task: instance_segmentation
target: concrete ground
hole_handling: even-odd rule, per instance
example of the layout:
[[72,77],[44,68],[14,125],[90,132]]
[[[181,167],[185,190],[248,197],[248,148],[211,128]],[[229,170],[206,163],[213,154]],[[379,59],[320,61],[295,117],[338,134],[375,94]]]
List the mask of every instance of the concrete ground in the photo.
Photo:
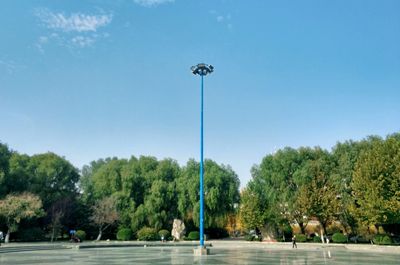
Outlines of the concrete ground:
[[298,249],[292,249],[291,243],[270,243],[221,240],[206,242],[212,245],[210,255],[198,257],[193,255],[193,247],[197,243],[184,242],[175,244],[156,242],[104,242],[98,243],[86,242],[82,244],[62,243],[50,244],[44,243],[22,244],[16,243],[0,246],[0,264],[72,264],[76,265],[83,264],[202,264],[334,264],[380,264],[385,265],[400,264],[400,247],[387,247],[371,245],[347,245],[331,244],[327,245],[307,243],[298,243]]

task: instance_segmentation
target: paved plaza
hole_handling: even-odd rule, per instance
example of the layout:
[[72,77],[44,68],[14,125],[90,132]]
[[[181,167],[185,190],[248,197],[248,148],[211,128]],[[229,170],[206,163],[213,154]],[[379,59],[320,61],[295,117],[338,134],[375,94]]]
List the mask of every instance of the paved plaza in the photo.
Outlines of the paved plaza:
[[72,264],[76,265],[83,264],[171,264],[289,264],[383,264],[388,265],[395,264],[399,264],[400,256],[400,248],[391,248],[387,249],[383,248],[368,250],[368,246],[354,250],[350,250],[343,246],[320,247],[314,245],[300,244],[298,249],[292,249],[289,244],[248,244],[240,242],[231,242],[227,243],[219,242],[215,242],[211,248],[211,255],[198,257],[193,256],[193,247],[183,246],[149,246],[93,248],[67,248],[40,250],[33,251],[29,250],[18,252],[6,252],[0,253],[0,264]]

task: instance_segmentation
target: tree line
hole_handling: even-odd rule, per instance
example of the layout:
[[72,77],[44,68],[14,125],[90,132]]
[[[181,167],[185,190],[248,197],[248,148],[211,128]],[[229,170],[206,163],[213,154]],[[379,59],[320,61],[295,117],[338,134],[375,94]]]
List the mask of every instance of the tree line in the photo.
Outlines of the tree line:
[[[400,214],[400,134],[396,133],[383,138],[371,136],[359,141],[349,141],[337,143],[330,152],[319,147],[284,148],[264,157],[260,163],[251,169],[252,178],[244,189],[239,193],[239,178],[230,166],[221,165],[211,160],[205,160],[204,190],[205,194],[205,226],[208,233],[221,234],[228,224],[237,228],[265,230],[273,237],[279,238],[296,225],[303,235],[310,220],[317,220],[321,225],[321,233],[326,234],[329,226],[339,224],[341,232],[348,235],[368,235],[374,226],[399,234]],[[0,143],[0,231],[5,231],[7,240],[38,240],[63,238],[72,229],[84,230],[91,239],[114,238],[118,231],[129,230],[134,236],[143,228],[171,231],[174,218],[182,219],[190,232],[199,228],[199,163],[192,159],[182,166],[171,158],[159,160],[150,156],[132,157],[128,159],[110,158],[96,160],[79,170],[64,158],[51,152],[29,156],[12,150],[5,144]]]
[[319,147],[285,148],[264,157],[259,165],[254,166],[251,171],[252,179],[241,193],[241,219],[244,226],[250,229],[268,228],[269,232],[279,238],[294,225],[298,227],[301,234],[305,234],[305,228],[310,220],[319,221],[321,228],[321,234],[326,234],[328,226],[335,224],[339,226],[342,233],[349,235],[362,235],[367,236],[372,233],[371,229],[382,227],[387,231],[399,234],[400,216],[400,134],[396,133],[383,138],[371,136],[359,141],[346,141],[335,145],[330,152]]
[[[135,235],[141,228],[148,227],[158,231],[164,229],[171,230],[173,220],[177,218],[183,220],[188,228],[194,230],[199,226],[199,177],[198,179],[199,163],[191,159],[182,167],[173,159],[158,160],[150,156],[133,157],[129,159],[107,158],[94,161],[79,170],[65,159],[51,152],[30,156],[10,150],[6,144],[0,143],[0,231],[6,231],[6,240],[12,235],[15,239],[24,240],[31,236],[33,240],[48,238],[55,240],[72,229],[84,230],[90,238],[100,239],[106,234],[108,238],[114,238],[117,230],[130,229]],[[204,190],[205,194],[205,210],[207,214],[204,226],[209,229],[224,229],[228,215],[233,212],[235,203],[239,203],[239,180],[235,172],[228,166],[218,164],[211,160],[205,160]]]

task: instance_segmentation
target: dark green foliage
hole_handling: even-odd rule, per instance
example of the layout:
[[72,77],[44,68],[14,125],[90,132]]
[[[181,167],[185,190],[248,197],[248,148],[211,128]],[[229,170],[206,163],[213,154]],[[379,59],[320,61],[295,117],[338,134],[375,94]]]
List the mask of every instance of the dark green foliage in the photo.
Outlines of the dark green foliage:
[[0,141],[0,198],[4,197],[9,191],[7,188],[9,180],[9,174],[10,162],[9,162],[11,155],[12,154],[7,145],[3,144]]
[[254,235],[248,234],[249,235],[245,235],[245,237],[244,237],[246,241],[253,241],[255,237]]
[[374,243],[378,245],[389,245],[393,244],[393,241],[390,236],[386,235],[376,235],[373,240]]
[[187,238],[190,240],[199,240],[200,236],[199,232],[197,231],[192,231],[188,234]]
[[207,238],[210,239],[220,239],[229,237],[229,234],[225,228],[220,228],[216,227],[218,228],[209,228],[205,229],[205,234],[207,234]]
[[317,236],[314,236],[313,241],[313,242],[317,243],[321,243],[322,241],[321,242],[321,237]]
[[245,235],[244,238],[244,240],[249,241],[253,241],[254,236],[252,235]]
[[86,239],[86,232],[82,230],[77,230],[75,236],[81,240],[79,241],[82,241]]
[[154,241],[159,239],[159,236],[154,228],[144,227],[137,232],[137,236],[138,240],[143,241]]
[[296,222],[303,233],[308,220],[314,219],[319,221],[322,225],[322,233],[327,234],[327,226],[336,221],[340,222],[340,230],[347,234],[368,233],[367,227],[378,224],[384,226],[400,224],[400,197],[398,192],[400,185],[400,134],[394,134],[383,139],[379,137],[369,137],[358,142],[350,141],[339,143],[329,152],[318,147],[314,148],[285,148],[264,157],[260,164],[252,168],[252,178],[243,193],[240,211],[242,224],[245,228],[252,229],[264,225],[276,230],[275,235],[283,238],[281,224]]
[[[204,223],[205,228],[223,228],[226,223],[226,219],[227,215],[234,212],[234,205],[239,202],[239,180],[237,175],[229,166],[219,165],[215,162],[211,160],[205,160],[204,167],[205,171],[204,176],[204,187],[205,197],[204,199],[205,207],[204,211],[206,212]],[[192,221],[198,228],[199,224],[199,173],[199,163],[193,160],[189,160],[185,167],[183,168],[181,177],[177,179],[178,203],[179,214],[186,221]]]
[[119,240],[123,241],[127,241],[132,239],[132,230],[128,228],[123,228],[119,230],[118,231],[116,237]]
[[[398,191],[400,184],[400,133],[385,138],[369,137],[360,141],[348,141],[336,144],[331,152],[318,147],[286,148],[264,157],[260,164],[251,169],[252,178],[239,199],[239,183],[236,173],[228,166],[220,165],[210,160],[205,161],[204,189],[205,193],[205,232],[210,239],[226,237],[227,216],[234,214],[239,209],[242,225],[249,230],[268,226],[276,237],[290,239],[291,235],[287,228],[288,223],[298,223],[303,234],[308,220],[321,221],[323,233],[328,234],[341,231],[345,234],[372,236],[367,228],[371,225],[383,226],[385,233],[399,235],[399,229],[386,230],[388,226],[398,227],[400,220],[400,199]],[[142,227],[152,227],[157,231],[162,228],[170,227],[174,218],[184,219],[188,231],[197,230],[199,223],[199,163],[190,159],[183,168],[173,159],[158,160],[151,156],[132,157],[128,159],[109,158],[97,160],[84,167],[80,177],[78,170],[62,157],[50,152],[31,156],[16,153],[0,142],[0,200],[11,193],[31,192],[41,198],[46,216],[39,217],[31,226],[27,221],[21,222],[19,229],[21,233],[10,231],[24,240],[29,237],[22,231],[36,226],[44,231],[48,231],[56,237],[62,232],[77,226],[87,232],[89,238],[95,238],[98,228],[91,227],[89,217],[93,215],[93,205],[107,196],[115,199],[118,222],[107,227],[105,238],[114,238],[117,227],[130,227],[134,236]],[[395,242],[397,237],[376,237],[377,244]],[[339,228],[327,226],[335,223],[340,222]],[[41,237],[33,236],[32,241]],[[240,208],[235,207],[240,200]],[[299,235],[297,241],[302,242]]]
[[160,237],[160,238],[163,237],[165,241],[166,240],[171,236],[169,235],[171,235],[169,231],[165,229],[163,229],[159,231],[158,234]]
[[332,236],[332,241],[335,243],[347,243],[348,241],[348,237],[345,235],[341,233],[334,233]]
[[32,227],[34,228],[29,228],[23,229],[17,232],[16,237],[17,240],[19,241],[26,242],[43,241],[45,238],[45,232],[41,229],[37,227]]
[[43,154],[35,155],[30,158],[28,168],[31,175],[28,191],[34,194],[39,195],[43,203],[45,209],[49,208],[53,203],[65,197],[77,194],[77,183],[79,179],[79,174],[77,169],[65,159],[51,152]]
[[246,234],[248,235],[244,235],[246,236],[244,237],[246,241],[260,241],[261,243],[262,239],[262,236],[260,236],[253,234]]
[[297,234],[296,237],[296,241],[299,242],[306,242],[307,240],[307,236],[304,234]]

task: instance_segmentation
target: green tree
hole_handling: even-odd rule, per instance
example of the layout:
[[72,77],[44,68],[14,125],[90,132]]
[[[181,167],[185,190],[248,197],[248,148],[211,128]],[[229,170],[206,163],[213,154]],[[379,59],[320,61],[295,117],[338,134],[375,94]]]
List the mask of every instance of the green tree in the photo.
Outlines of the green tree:
[[[215,162],[211,160],[205,160],[204,167],[204,199],[205,205],[204,210],[206,214],[204,222],[206,228],[208,227],[223,228],[227,221],[227,215],[234,212],[234,205],[239,202],[240,195],[238,191],[239,185],[239,180],[235,172],[229,166],[219,165]],[[177,180],[178,198],[178,209],[180,214],[184,219],[193,222],[197,227],[199,224],[199,164],[193,160],[189,160],[187,164],[183,169],[181,177]]]
[[24,194],[15,195],[11,194],[7,195],[5,199],[0,200],[0,216],[4,219],[8,229],[6,235],[5,242],[8,243],[10,238],[10,233],[18,231],[18,225],[20,224],[21,220],[31,218],[44,216],[44,212],[42,208],[42,203],[39,197],[35,195],[28,193],[22,193]]
[[53,153],[48,153],[35,155],[30,158],[29,165],[30,181],[28,189],[29,192],[36,194],[41,198],[45,209],[47,209],[55,202],[63,198],[71,196],[75,197],[77,193],[77,185],[79,178],[78,170],[65,159]]
[[374,142],[376,143],[382,140],[380,137],[370,136],[360,141],[346,141],[342,143],[337,143],[332,150],[332,157],[336,165],[333,170],[331,175],[332,181],[338,194],[339,202],[339,220],[348,234],[356,232],[357,226],[356,218],[355,217],[351,210],[354,203],[351,184],[356,165],[361,153],[371,149]]
[[30,158],[29,156],[24,154],[20,154],[16,152],[13,152],[10,158],[9,162],[10,168],[9,177],[6,185],[8,193],[18,193],[22,192],[27,191],[31,181],[31,172],[29,172],[29,168]]
[[249,229],[254,229],[258,228],[263,227],[265,222],[263,214],[263,208],[261,204],[260,200],[257,194],[248,189],[244,189],[241,194],[241,199],[239,215],[240,221],[244,228]]
[[297,150],[287,147],[273,154],[265,156],[260,165],[252,168],[252,178],[247,187],[257,194],[261,201],[263,206],[263,215],[265,219],[265,223],[273,229],[281,230],[289,224],[294,221],[298,224],[302,232],[304,230],[306,219],[304,219],[305,213],[301,208],[297,207],[296,203],[300,187],[310,181],[310,177],[303,169],[305,163],[310,159],[314,159],[316,151],[310,148],[301,148]]
[[118,192],[122,190],[122,183],[121,174],[123,167],[127,164],[127,160],[123,159],[119,160],[115,158],[104,164],[92,175],[91,180],[93,187],[93,194],[95,199],[99,199],[110,196],[114,193]]
[[372,148],[361,153],[356,165],[351,184],[355,203],[352,209],[359,223],[363,225],[390,224],[400,223],[400,141],[398,135],[390,136],[385,140],[374,141]]
[[112,158],[108,158],[104,159],[99,159],[95,161],[92,161],[89,165],[85,165],[82,167],[80,180],[79,181],[79,187],[81,190],[83,194],[82,198],[84,202],[93,202],[94,200],[94,192],[93,181],[92,177],[97,171],[100,168],[105,164],[112,160]]
[[[180,176],[181,172],[179,165],[175,160],[169,159],[158,161],[151,157],[142,157],[136,161],[137,166],[129,168],[132,173],[131,178],[135,185],[130,186],[130,192],[137,203],[138,207],[132,216],[132,220],[131,227],[134,232],[142,227],[147,226],[152,227],[158,230],[162,228],[166,228],[172,225],[173,219],[177,217],[178,213],[177,206],[177,200],[176,179]],[[140,184],[137,180],[142,180]]]
[[9,160],[11,156],[11,152],[8,147],[7,145],[3,144],[0,142],[0,198],[6,195],[7,193],[7,187],[6,182],[8,177],[9,171]]

